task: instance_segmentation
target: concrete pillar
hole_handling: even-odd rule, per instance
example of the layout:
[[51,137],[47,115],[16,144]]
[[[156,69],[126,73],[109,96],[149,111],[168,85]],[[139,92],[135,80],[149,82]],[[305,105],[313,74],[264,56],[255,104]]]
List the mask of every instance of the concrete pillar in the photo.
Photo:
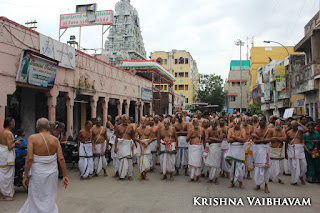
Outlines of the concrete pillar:
[[68,136],[73,136],[73,117],[74,101],[76,94],[72,92],[68,92],[65,96],[66,100],[67,114],[66,133],[66,138],[70,137]]
[[100,98],[96,95],[90,97],[91,114],[91,118],[96,118],[97,114],[97,106],[98,98]]
[[127,99],[125,101],[125,113],[128,117],[129,115],[129,113],[130,101],[131,100]]
[[116,101],[117,103],[118,115],[121,116],[122,114],[122,109],[123,99],[117,99]]
[[5,108],[7,104],[7,93],[0,93],[0,130],[1,132],[4,128],[3,126],[5,118]]
[[12,94],[15,92],[16,88],[16,83],[14,78],[5,76],[1,76],[0,81],[0,131],[2,131],[5,118],[5,108],[7,105],[7,96],[8,94]]
[[141,101],[140,104],[140,120],[143,116],[143,112],[144,102]]
[[138,116],[139,112],[138,110],[140,110],[138,108],[139,106],[137,102],[137,100],[134,105],[135,107],[135,122],[138,123],[139,121],[139,114]]
[[152,116],[153,114],[152,102],[150,102],[149,105],[149,115]]
[[109,97],[103,97],[102,101],[103,115],[103,126],[106,127],[108,113],[108,109]]
[[52,122],[55,122],[56,120],[56,110],[57,98],[59,94],[59,90],[55,88],[53,88],[46,94],[47,96],[48,113],[48,120]]

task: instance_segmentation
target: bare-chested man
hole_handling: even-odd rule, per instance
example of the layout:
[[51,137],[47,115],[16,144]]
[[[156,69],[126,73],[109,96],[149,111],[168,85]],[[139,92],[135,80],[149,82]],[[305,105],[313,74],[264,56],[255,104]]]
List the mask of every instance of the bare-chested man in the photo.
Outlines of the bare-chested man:
[[252,133],[252,138],[255,143],[253,152],[255,165],[255,175],[254,180],[257,186],[253,189],[255,190],[259,190],[262,183],[265,182],[265,193],[270,193],[269,188],[268,190],[268,185],[270,174],[270,144],[269,144],[273,139],[272,140],[273,135],[273,131],[266,126],[266,118],[263,114],[259,118],[259,128],[254,130],[254,133]]
[[135,132],[135,140],[138,151],[138,157],[139,155],[138,162],[140,173],[140,180],[144,179],[146,180],[150,180],[148,179],[146,174],[150,169],[150,162],[151,154],[150,143],[153,141],[154,137],[152,129],[149,125],[148,127],[148,122],[146,118],[142,117],[141,121],[141,125]]
[[133,141],[135,133],[134,128],[133,126],[129,124],[129,119],[127,115],[122,115],[121,117],[121,121],[122,123],[118,126],[117,127],[115,133],[116,134],[115,151],[117,154],[120,161],[119,164],[119,176],[118,180],[124,179],[127,175],[130,181],[134,180],[133,179],[132,174],[133,176],[133,163],[132,158],[134,155],[133,151],[132,153],[133,146],[136,147]]
[[103,168],[104,172],[104,176],[107,176],[107,171],[106,173],[107,165],[107,161],[105,157],[105,153],[107,152],[108,144],[109,146],[107,132],[106,128],[102,126],[102,119],[98,116],[95,121],[96,125],[92,127],[91,131],[92,133],[92,144],[93,148],[94,164],[94,176],[98,176],[98,175]]
[[201,182],[200,179],[202,164],[202,155],[204,148],[205,137],[205,133],[204,129],[200,127],[200,124],[198,119],[193,119],[192,121],[193,127],[194,128],[188,131],[187,139],[186,139],[189,143],[189,155],[188,162],[190,174],[190,179],[187,181],[189,182],[193,181],[196,178],[197,182]]
[[106,126],[107,130],[113,131],[114,129],[114,127],[111,122],[112,118],[111,115],[108,115],[107,117],[107,121]]
[[226,151],[227,153],[228,147],[228,143],[227,139],[228,131],[228,125],[226,125],[226,119],[225,121],[224,117],[220,117],[219,120],[219,130],[220,128],[222,133],[221,136],[222,140],[221,147],[221,177],[225,177],[225,175],[229,178],[230,165],[227,162],[225,156]]
[[155,123],[153,118],[151,117],[150,116],[147,120],[149,125],[150,126],[153,133],[153,137],[154,137],[150,145],[149,145],[151,150],[150,165],[150,171],[153,171],[155,166],[157,163],[157,138],[159,126],[160,125],[156,126],[155,127]]
[[177,134],[177,138],[179,143],[179,145],[176,157],[176,175],[179,175],[179,170],[180,168],[184,168],[185,170],[185,176],[188,176],[188,147],[189,145],[186,140],[188,132],[188,123],[183,121],[183,118],[182,113],[178,113],[177,116],[178,122],[176,122],[174,126],[176,130]]
[[[287,143],[288,149],[288,153],[286,154],[286,158],[289,158],[289,162],[291,169],[292,182],[291,184],[296,186],[298,181],[300,178],[301,184],[305,185],[305,182],[303,178],[307,170],[307,165],[305,157],[303,138],[303,132],[309,130],[305,126],[300,123],[296,121],[292,121],[291,123],[292,129],[287,132],[288,140],[288,145]],[[303,130],[299,130],[297,126],[301,126]]]
[[87,122],[86,120],[85,128],[81,130],[80,130],[78,138],[78,146],[79,152],[78,150],[79,156],[79,162],[78,164],[80,172],[80,180],[82,180],[90,177],[93,173],[94,168],[93,157],[93,151],[91,130],[93,124],[89,119]]
[[252,116],[253,120],[253,124],[254,128],[259,128],[259,119],[258,115],[254,115]]
[[208,149],[208,153],[206,157],[204,159],[204,163],[208,168],[209,174],[209,178],[208,183],[210,183],[214,180],[215,184],[218,185],[219,183],[218,178],[220,174],[221,156],[221,148],[222,134],[222,129],[218,128],[217,125],[218,124],[216,119],[212,119],[214,120],[211,123],[211,128],[208,129],[206,133],[206,141],[208,144],[206,148]]
[[177,136],[176,131],[174,127],[170,125],[170,119],[166,118],[165,120],[164,118],[164,128],[160,129],[158,132],[158,153],[160,156],[160,164],[163,176],[161,180],[167,179],[167,174],[170,174],[170,180],[173,181],[174,179],[173,174],[175,170],[175,160],[176,150],[178,146]]
[[[207,133],[207,132],[210,127],[210,121],[208,119],[204,118],[202,120],[202,128],[204,129],[205,133],[206,135]],[[203,158],[202,169],[202,175],[204,178],[207,174],[207,178],[209,175],[209,171],[207,166],[205,165],[204,160]],[[209,145],[209,144],[205,139],[204,143],[204,147],[208,147]]]
[[229,128],[227,140],[230,145],[228,150],[226,154],[226,159],[228,159],[232,160],[231,171],[230,170],[231,181],[231,185],[228,186],[228,188],[231,188],[235,186],[235,182],[237,181],[239,182],[239,186],[241,189],[245,189],[244,188],[242,181],[244,176],[245,170],[244,164],[245,160],[245,156],[243,144],[247,141],[247,138],[245,130],[240,128],[241,122],[240,118],[236,118],[235,120],[234,118],[234,127],[230,129]]
[[284,162],[283,162],[285,155],[285,146],[283,146],[285,142],[286,140],[287,142],[287,135],[284,129],[282,128],[280,119],[279,119],[275,121],[275,128],[271,130],[273,131],[273,136],[270,147],[270,182],[274,181],[277,179],[280,184],[284,184],[282,180],[282,175],[284,171]]
[[39,133],[31,135],[28,140],[28,148],[23,177],[23,184],[26,189],[28,189],[28,198],[22,207],[19,212],[59,212],[56,203],[57,188],[58,182],[58,174],[57,159],[61,168],[63,177],[62,182],[63,186],[66,188],[69,183],[66,166],[60,144],[57,138],[51,135],[49,131],[49,121],[45,118],[40,118],[37,122],[37,129]]
[[251,178],[250,175],[250,171],[252,171],[254,167],[253,166],[253,142],[251,138],[251,134],[253,133],[254,129],[254,127],[249,124],[249,122],[248,115],[247,117],[246,115],[242,117],[242,123],[240,128],[244,129],[246,133],[247,141],[244,145],[245,153],[245,169],[247,172],[247,177],[250,181]]
[[277,119],[277,117],[273,115],[271,117],[270,115],[269,121],[268,128],[270,128],[270,129],[275,127],[275,122]]
[[[116,136],[115,133],[112,137],[111,135],[111,140],[108,142],[112,145],[111,152],[111,157],[113,160],[114,172],[116,173],[111,177],[116,178],[114,177],[119,177],[119,172],[118,174],[119,166],[119,159],[117,153],[115,153],[115,144]],[[121,123],[121,119],[119,115],[118,114],[115,118],[115,122],[114,129],[116,129]]]
[[1,200],[6,201],[11,201],[15,199],[13,199],[14,193],[14,185],[15,165],[14,167],[15,159],[15,154],[14,149],[15,145],[20,145],[22,141],[18,140],[14,142],[14,137],[11,131],[15,128],[15,120],[10,117],[6,117],[4,123],[4,129],[0,134],[0,193],[2,193],[2,195]]

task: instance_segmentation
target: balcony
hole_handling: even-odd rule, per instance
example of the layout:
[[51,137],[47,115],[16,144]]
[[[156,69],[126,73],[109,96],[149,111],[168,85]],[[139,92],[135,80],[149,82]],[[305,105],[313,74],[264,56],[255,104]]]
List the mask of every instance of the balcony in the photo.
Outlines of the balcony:
[[295,81],[292,89],[297,93],[301,93],[299,94],[305,93],[310,91],[315,90],[315,81],[313,80],[320,78],[320,63],[318,63],[312,62],[300,68],[295,74]]

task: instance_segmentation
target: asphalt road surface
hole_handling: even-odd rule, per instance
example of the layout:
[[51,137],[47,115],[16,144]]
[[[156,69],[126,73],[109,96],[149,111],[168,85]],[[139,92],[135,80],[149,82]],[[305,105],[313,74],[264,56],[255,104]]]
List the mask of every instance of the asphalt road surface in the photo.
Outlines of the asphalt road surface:
[[[95,212],[99,213],[104,212],[129,212],[127,213],[143,212],[217,212],[236,213],[265,212],[271,213],[276,212],[304,213],[319,212],[320,206],[320,184],[311,184],[292,186],[290,184],[290,176],[285,176],[284,179],[285,184],[269,183],[270,194],[265,194],[263,190],[257,191],[252,190],[254,186],[254,181],[245,179],[243,184],[246,188],[242,191],[236,184],[236,188],[230,189],[226,187],[231,183],[227,178],[220,178],[220,185],[210,184],[206,183],[207,178],[201,178],[201,183],[194,182],[188,183],[188,178],[181,174],[172,181],[166,180],[160,181],[159,166],[156,167],[156,172],[148,174],[150,181],[138,181],[139,174],[137,165],[134,168],[134,181],[125,180],[120,182],[111,177],[113,174],[113,166],[109,165],[107,170],[109,177],[104,177],[102,171],[99,176],[88,180],[79,181],[79,173],[77,168],[70,169],[68,165],[68,175],[70,180],[70,184],[67,189],[63,189],[61,180],[59,182],[57,202],[60,213],[68,213],[73,212],[82,213]],[[287,197],[294,198],[311,198],[311,206],[250,206],[246,197],[256,197],[263,198],[270,197],[283,198]],[[199,197],[197,196],[209,198],[233,198],[242,199],[244,206],[193,206],[194,201],[192,197]],[[15,201],[11,202],[0,202],[0,212],[17,212],[22,206],[27,198],[27,194],[22,187],[16,188]],[[181,169],[180,173],[184,173]]]

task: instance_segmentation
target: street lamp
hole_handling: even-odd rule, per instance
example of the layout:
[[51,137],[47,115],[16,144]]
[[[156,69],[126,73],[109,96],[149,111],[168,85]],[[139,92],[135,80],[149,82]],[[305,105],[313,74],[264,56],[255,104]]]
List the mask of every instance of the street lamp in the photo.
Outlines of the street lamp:
[[235,45],[239,46],[240,48],[240,113],[242,113],[242,68],[241,53],[241,46],[244,46],[245,42],[242,42],[241,39],[237,39],[239,40],[235,41]]
[[288,50],[285,46],[278,42],[274,41],[267,40],[269,41],[262,41],[265,43],[276,43],[280,45],[284,48],[285,48],[286,52],[287,50],[288,56],[290,55]]

